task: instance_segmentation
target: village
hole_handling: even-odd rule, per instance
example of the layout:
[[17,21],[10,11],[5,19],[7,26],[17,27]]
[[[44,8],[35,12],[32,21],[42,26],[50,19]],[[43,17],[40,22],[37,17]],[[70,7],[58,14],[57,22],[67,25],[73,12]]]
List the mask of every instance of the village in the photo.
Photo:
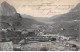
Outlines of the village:
[[[16,50],[14,51],[18,50],[22,50],[25,51],[23,50],[28,51],[30,50],[35,51],[33,50],[40,51],[38,50],[42,51],[46,51],[50,50],[55,51],[57,50],[62,51],[71,51],[69,50],[74,51],[79,51],[80,49],[79,43],[78,42],[78,38],[76,38],[69,36],[68,37],[63,35],[58,34],[60,33],[56,34],[51,34],[47,33],[45,34],[42,32],[38,32],[37,34],[35,30],[31,30],[31,32],[29,28],[29,32],[27,29],[27,31],[23,31],[17,30],[18,31],[13,31],[9,29],[2,29],[0,33],[3,32],[2,35],[5,36],[1,38],[3,39],[0,38],[0,41],[3,42],[10,42],[11,41],[13,45],[13,50]],[[38,44],[42,46],[38,46],[39,47],[37,50],[37,47]],[[7,36],[5,35],[8,34]],[[13,33],[13,37],[12,35]]]

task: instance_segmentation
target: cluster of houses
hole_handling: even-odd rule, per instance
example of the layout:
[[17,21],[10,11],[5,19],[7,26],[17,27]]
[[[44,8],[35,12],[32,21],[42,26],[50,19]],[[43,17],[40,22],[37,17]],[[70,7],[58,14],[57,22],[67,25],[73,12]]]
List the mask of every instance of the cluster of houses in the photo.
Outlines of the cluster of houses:
[[[72,37],[68,36],[70,37],[63,36],[65,35],[60,35],[59,33],[57,34],[45,34],[42,32],[32,29],[27,29],[29,30],[22,30],[24,31],[20,30],[14,31],[18,34],[15,34],[18,36],[14,36],[20,38],[18,37],[22,38],[21,37],[24,39],[24,43],[26,43],[26,40],[28,42],[29,41],[33,41],[46,42],[63,42],[61,43],[66,42],[65,45],[67,48],[71,48],[71,50],[79,50],[80,48],[78,47],[80,47],[78,43],[71,43],[74,42],[75,42],[79,39],[76,39],[76,41],[73,40],[73,42],[72,39]],[[6,29],[3,29],[0,31],[4,31],[5,33],[9,30]],[[12,35],[12,34],[11,33],[11,35]],[[14,34],[13,33],[13,35],[14,35]],[[4,36],[4,38],[5,38],[5,37]]]

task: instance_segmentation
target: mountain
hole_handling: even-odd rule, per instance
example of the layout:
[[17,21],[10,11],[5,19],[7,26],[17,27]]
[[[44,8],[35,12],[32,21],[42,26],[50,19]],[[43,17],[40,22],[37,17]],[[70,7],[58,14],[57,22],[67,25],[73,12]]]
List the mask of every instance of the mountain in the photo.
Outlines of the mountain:
[[21,22],[22,18],[19,13],[17,13],[16,9],[12,6],[6,2],[5,1],[1,3],[0,6],[0,15],[1,13],[0,18],[0,27],[5,28],[5,27],[8,28],[12,27],[13,28],[19,28],[17,27],[21,26]]
[[4,3],[3,1],[0,5],[0,11],[1,15],[6,16],[11,16],[15,14],[16,13],[17,13],[14,7],[9,4],[8,3],[4,1]]
[[54,16],[49,19],[52,19],[54,21],[69,21],[76,20],[80,20],[80,3],[78,4],[77,4],[75,8],[71,9],[68,13],[63,14]]
[[76,5],[77,6],[72,9],[67,13],[54,16],[53,16],[49,19],[53,19],[51,20],[56,23],[53,23],[53,27],[54,27],[53,30],[53,32],[59,33],[60,35],[64,35],[68,36],[77,37],[79,36],[79,22],[75,22],[74,20],[80,20],[80,3]]
[[[30,18],[30,16],[27,16],[27,18],[23,18],[23,16],[21,16],[21,14],[17,13],[16,9],[12,6],[6,2],[5,1],[0,4],[0,13],[1,15],[0,15],[0,20],[1,22],[0,23],[2,24],[0,25],[2,27],[3,26],[3,28],[5,28],[5,26],[8,26],[6,28],[9,26],[10,27],[11,26],[12,28],[14,28],[14,29],[30,28],[31,25],[33,25],[33,24],[43,24],[44,23],[39,22],[31,18]],[[5,23],[3,24],[3,23]],[[5,24],[5,25],[4,25]]]

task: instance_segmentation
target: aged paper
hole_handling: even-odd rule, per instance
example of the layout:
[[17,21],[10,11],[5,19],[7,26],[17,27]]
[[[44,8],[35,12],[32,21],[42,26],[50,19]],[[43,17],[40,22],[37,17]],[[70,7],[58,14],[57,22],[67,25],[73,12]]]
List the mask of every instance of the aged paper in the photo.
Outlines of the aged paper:
[[[11,50],[16,51],[80,51],[80,0],[0,0],[0,51],[13,51]],[[13,42],[10,42],[11,41]]]

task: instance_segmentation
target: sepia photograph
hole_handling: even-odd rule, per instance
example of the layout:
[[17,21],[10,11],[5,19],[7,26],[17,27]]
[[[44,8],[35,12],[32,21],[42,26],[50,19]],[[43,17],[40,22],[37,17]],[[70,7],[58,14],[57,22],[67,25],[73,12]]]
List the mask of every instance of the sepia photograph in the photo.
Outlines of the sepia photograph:
[[80,51],[80,0],[0,0],[0,51]]

